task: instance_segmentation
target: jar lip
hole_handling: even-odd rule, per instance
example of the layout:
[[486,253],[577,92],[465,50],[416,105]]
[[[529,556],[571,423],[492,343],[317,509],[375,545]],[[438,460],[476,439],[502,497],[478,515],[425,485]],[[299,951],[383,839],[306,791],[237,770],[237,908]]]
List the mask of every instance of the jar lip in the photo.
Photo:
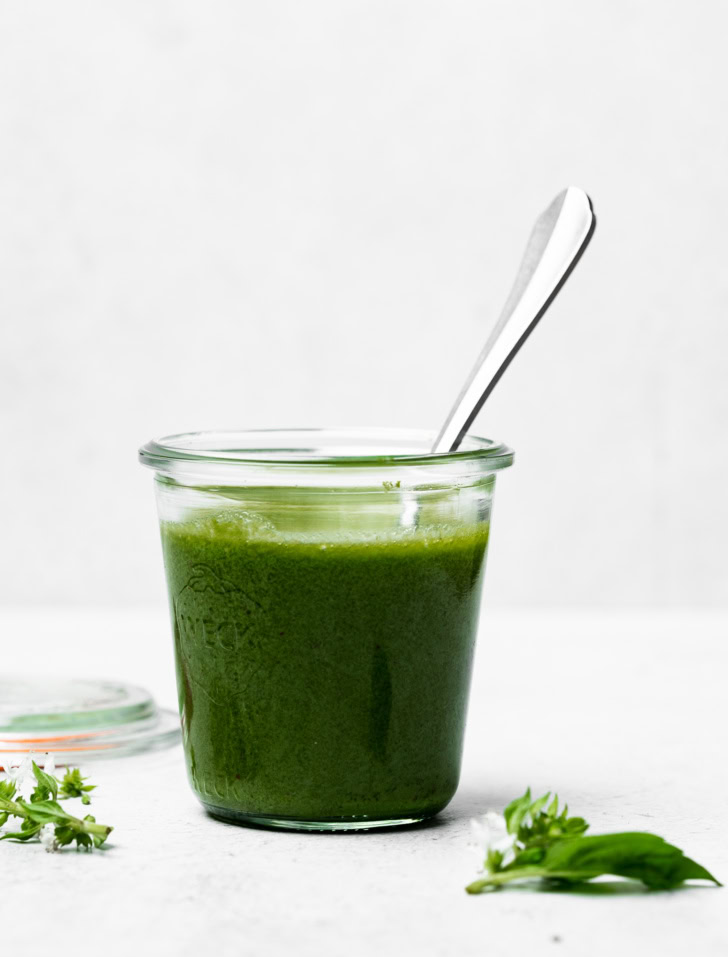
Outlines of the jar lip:
[[512,465],[514,452],[502,443],[468,434],[457,451],[434,453],[429,452],[437,433],[424,430],[385,428],[293,428],[289,429],[216,430],[173,434],[151,440],[139,449],[139,461],[147,467],[166,470],[175,462],[184,463],[273,468],[290,468],[350,467],[356,468],[457,463],[485,466],[489,472]]

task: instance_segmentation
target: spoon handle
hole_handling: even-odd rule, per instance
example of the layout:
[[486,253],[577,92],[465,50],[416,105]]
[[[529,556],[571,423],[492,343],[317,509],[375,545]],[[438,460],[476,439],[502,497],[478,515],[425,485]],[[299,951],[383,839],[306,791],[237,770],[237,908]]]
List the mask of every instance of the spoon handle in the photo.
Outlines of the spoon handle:
[[432,448],[433,453],[455,451],[481,408],[510,362],[543,316],[570,274],[593,235],[596,220],[588,194],[578,188],[570,187],[560,193],[536,221],[515,281],[504,307],[464,387],[450,413]]

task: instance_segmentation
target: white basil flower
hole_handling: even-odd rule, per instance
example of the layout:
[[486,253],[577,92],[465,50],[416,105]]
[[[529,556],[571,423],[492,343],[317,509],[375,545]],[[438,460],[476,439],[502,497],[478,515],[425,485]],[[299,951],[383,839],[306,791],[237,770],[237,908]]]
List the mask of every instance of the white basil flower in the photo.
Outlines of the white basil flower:
[[515,856],[514,843],[514,835],[508,833],[504,816],[496,811],[489,810],[480,818],[471,820],[471,829],[475,841],[485,857],[492,851],[503,855],[501,866],[505,866],[512,861]]
[[35,785],[35,778],[32,768],[33,755],[31,751],[24,757],[20,764],[14,767],[7,767],[6,771],[8,778],[14,782],[16,787],[16,794],[22,796],[27,784],[31,782]]
[[51,852],[58,849],[55,840],[55,830],[53,825],[48,824],[43,826],[39,832],[38,836],[41,844],[45,847],[46,851]]

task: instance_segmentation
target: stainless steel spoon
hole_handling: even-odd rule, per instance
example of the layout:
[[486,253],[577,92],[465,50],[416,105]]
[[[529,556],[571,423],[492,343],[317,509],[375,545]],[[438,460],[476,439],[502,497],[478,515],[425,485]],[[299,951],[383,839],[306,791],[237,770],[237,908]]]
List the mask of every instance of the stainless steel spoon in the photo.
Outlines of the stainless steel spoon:
[[543,316],[572,271],[592,237],[596,224],[596,220],[590,198],[580,188],[570,187],[560,192],[536,221],[515,281],[505,305],[497,322],[431,450],[435,453],[457,450],[465,434],[510,362]]

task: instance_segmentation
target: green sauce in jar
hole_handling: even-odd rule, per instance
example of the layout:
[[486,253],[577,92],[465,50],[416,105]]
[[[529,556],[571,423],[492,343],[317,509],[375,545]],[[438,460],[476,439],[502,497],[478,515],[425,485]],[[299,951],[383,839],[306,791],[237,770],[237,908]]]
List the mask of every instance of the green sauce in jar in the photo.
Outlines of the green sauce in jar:
[[235,506],[179,521],[162,521],[162,539],[173,621],[178,684],[188,770],[194,790],[212,814],[242,822],[316,828],[364,826],[419,820],[437,813],[450,801],[457,787],[469,685],[489,527],[487,522],[436,524],[361,534],[285,535],[265,526],[248,525]]

